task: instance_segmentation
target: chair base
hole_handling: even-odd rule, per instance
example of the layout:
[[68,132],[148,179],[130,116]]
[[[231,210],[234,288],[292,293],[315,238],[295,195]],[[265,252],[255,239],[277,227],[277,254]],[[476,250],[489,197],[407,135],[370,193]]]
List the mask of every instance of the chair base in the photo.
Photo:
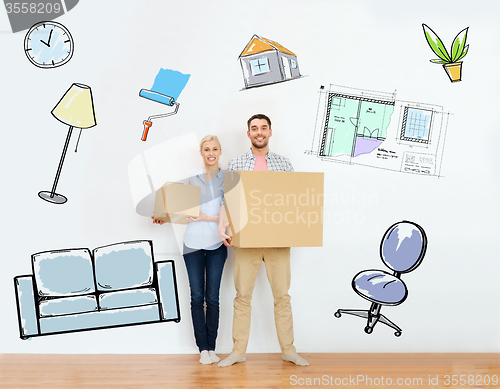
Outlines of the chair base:
[[384,315],[380,313],[381,305],[382,304],[372,303],[370,310],[339,309],[334,313],[335,318],[340,318],[342,313],[360,317],[367,319],[367,326],[363,329],[367,334],[371,334],[376,323],[380,322],[392,328],[396,331],[394,335],[398,337],[402,335],[402,329],[395,324],[391,321]]

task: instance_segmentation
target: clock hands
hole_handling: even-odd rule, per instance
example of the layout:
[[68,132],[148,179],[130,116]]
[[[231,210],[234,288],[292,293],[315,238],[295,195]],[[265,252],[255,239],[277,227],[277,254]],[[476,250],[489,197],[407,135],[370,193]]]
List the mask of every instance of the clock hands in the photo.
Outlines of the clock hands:
[[53,28],[50,32],[48,42],[46,42],[40,39],[40,42],[44,43],[47,47],[50,47],[50,42],[53,30]]
[[54,68],[66,64],[72,57],[74,48],[73,45],[73,40],[69,31],[62,24],[52,21],[47,22],[39,22],[33,25],[25,36],[24,43],[25,54],[30,62],[34,65],[41,68]]
[[53,29],[50,31],[48,43],[48,44],[50,48],[50,42],[52,34],[54,30]]

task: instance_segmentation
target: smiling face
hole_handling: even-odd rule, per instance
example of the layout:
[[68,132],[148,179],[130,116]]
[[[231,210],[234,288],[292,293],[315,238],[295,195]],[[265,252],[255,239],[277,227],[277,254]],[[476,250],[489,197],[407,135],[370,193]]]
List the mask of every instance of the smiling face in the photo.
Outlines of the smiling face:
[[200,153],[203,158],[204,164],[207,171],[210,170],[218,169],[218,164],[219,158],[221,154],[221,149],[219,143],[214,140],[210,140],[212,141],[207,141],[203,143],[201,148]]
[[268,148],[269,139],[272,135],[272,130],[267,120],[265,119],[253,119],[249,124],[249,128],[247,132],[248,137],[251,141],[253,147],[258,150],[264,150]]

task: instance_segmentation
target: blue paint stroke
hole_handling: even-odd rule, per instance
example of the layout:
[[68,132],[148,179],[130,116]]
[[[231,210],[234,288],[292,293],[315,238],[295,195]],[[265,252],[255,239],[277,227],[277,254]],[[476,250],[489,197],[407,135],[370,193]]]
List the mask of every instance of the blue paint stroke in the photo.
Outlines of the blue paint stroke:
[[178,71],[167,69],[161,68],[156,77],[153,85],[151,89],[152,92],[156,92],[160,94],[172,97],[176,101],[190,78],[190,74],[184,74]]

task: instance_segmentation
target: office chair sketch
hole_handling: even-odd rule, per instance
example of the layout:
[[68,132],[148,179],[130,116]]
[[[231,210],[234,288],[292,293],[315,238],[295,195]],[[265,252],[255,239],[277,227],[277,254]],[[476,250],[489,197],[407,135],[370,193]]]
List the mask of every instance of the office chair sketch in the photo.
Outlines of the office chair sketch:
[[422,227],[415,223],[408,221],[401,221],[388,228],[381,241],[380,248],[380,256],[384,264],[394,272],[392,274],[386,271],[373,269],[361,271],[354,276],[351,285],[355,292],[363,298],[372,302],[369,310],[338,309],[333,315],[339,319],[343,313],[368,319],[364,330],[367,334],[371,334],[376,323],[381,322],[397,331],[393,334],[398,337],[402,335],[402,329],[379,312],[382,306],[397,306],[406,300],[408,293],[407,287],[401,279],[401,275],[415,270],[421,263],[426,252],[427,244],[427,237]]

